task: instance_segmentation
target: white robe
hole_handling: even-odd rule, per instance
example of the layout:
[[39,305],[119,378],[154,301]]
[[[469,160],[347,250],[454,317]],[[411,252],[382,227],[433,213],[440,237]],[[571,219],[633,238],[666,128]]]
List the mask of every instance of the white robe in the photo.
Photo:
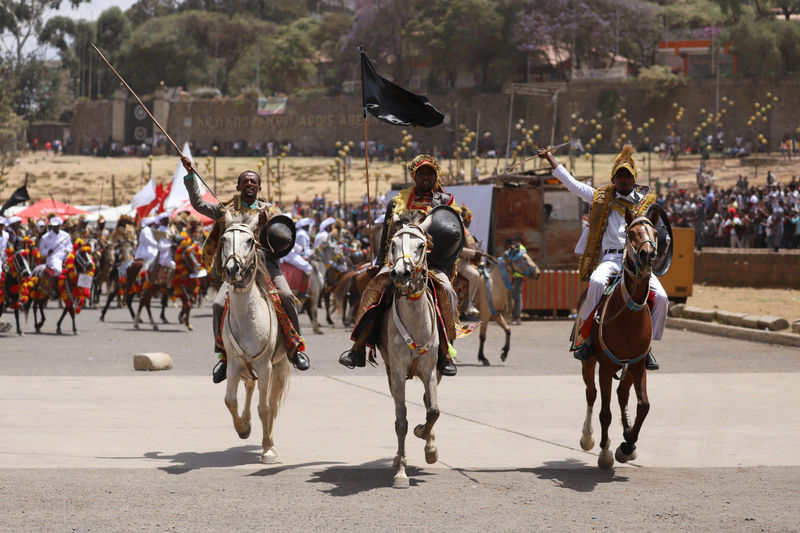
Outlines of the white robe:
[[46,258],[46,266],[57,274],[61,274],[64,261],[72,249],[72,243],[70,235],[61,229],[56,233],[51,230],[46,233],[41,237],[39,246],[40,254]]

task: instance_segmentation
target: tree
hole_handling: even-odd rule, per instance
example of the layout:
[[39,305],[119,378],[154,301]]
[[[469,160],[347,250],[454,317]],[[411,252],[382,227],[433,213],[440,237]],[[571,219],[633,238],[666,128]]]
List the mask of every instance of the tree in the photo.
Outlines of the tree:
[[127,9],[125,13],[134,28],[139,26],[149,19],[160,17],[176,13],[178,9],[177,0],[137,0],[131,7]]
[[[115,6],[107,9],[102,12],[97,21],[96,36],[96,44],[112,64],[116,63],[121,44],[132,34],[132,26],[127,16],[120,8]],[[97,90],[98,96],[111,96],[115,87],[117,86],[116,77],[98,61],[98,83]]]
[[455,67],[459,65],[477,65],[481,72],[480,86],[484,86],[488,78],[489,65],[501,51],[500,42],[497,38],[501,30],[503,22],[502,18],[496,10],[494,3],[487,0],[454,0],[448,3],[441,28],[443,33],[440,38],[447,52],[439,55],[440,59],[439,67],[449,70],[451,77],[451,86],[455,85]]
[[[15,67],[19,67],[23,61],[23,53],[26,45],[31,37],[35,37],[38,30],[41,26],[45,14],[49,11],[60,7],[62,0],[1,0],[0,5],[0,36],[4,36],[6,32],[10,33],[14,46],[12,52],[15,58]],[[70,4],[75,7],[88,0],[70,0]],[[1,44],[4,39],[0,39]]]
[[[82,19],[76,21],[68,17],[58,16],[48,20],[39,35],[40,42],[50,44],[59,50],[62,68],[70,73],[70,85],[76,96],[91,96],[92,67],[89,61],[95,61],[93,52],[90,48],[90,43],[95,40],[96,32],[96,23]],[[96,75],[98,70],[96,65],[94,69]]]
[[118,57],[118,70],[135,90],[146,93],[154,90],[161,81],[171,86],[207,85],[212,59],[203,54],[192,38],[185,37],[182,14],[175,14],[148,20],[133,31],[130,37],[122,43]]

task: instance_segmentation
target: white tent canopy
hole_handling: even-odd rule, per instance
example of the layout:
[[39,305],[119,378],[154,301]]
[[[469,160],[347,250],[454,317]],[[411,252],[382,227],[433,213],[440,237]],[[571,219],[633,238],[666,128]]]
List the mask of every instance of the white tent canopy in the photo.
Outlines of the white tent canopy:
[[92,221],[96,221],[101,214],[107,222],[116,222],[123,215],[128,215],[135,216],[136,213],[130,202],[115,207],[105,206],[81,206],[81,208],[89,212],[89,214],[85,215],[87,220]]

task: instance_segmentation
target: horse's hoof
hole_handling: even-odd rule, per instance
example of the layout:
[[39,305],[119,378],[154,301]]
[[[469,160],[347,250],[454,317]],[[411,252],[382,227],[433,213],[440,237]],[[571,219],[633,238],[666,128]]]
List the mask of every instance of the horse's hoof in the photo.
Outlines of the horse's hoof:
[[634,460],[638,457],[638,453],[635,448],[630,454],[625,454],[622,448],[622,444],[619,445],[615,452],[615,457],[618,462],[623,463]]
[[266,452],[266,453],[262,454],[261,459],[262,464],[273,464],[277,462],[277,454],[271,449]]
[[484,357],[479,357],[478,359],[483,365],[484,366],[490,366],[490,363],[488,359]]
[[591,450],[594,446],[595,442],[591,434],[583,434],[580,440],[580,445],[583,450],[587,451]]
[[189,325],[187,325],[187,329],[190,331],[193,331],[193,326]]
[[598,459],[598,467],[604,470],[609,470],[613,467],[614,463],[614,458],[612,454],[609,449],[605,448],[600,453]]
[[393,483],[393,488],[398,488],[400,489],[409,488],[410,484],[408,476],[395,476]]
[[503,351],[501,354],[500,358],[502,362],[505,362],[508,356],[508,352],[507,351]]
[[77,330],[73,330],[73,334],[74,336],[78,336],[78,332]]
[[438,449],[435,445],[425,446],[425,459],[428,464],[435,464],[438,460]]
[[99,320],[102,322],[104,322],[104,314],[102,314],[99,316]]
[[18,336],[25,336],[25,333],[21,331],[17,331]]
[[248,424],[245,430],[241,431],[236,430],[240,438],[244,440],[245,439],[249,438],[249,437],[251,433],[251,426]]
[[158,325],[153,324],[155,325],[153,325],[153,330],[155,331],[159,331],[159,329]]
[[58,335],[62,335],[62,332],[60,328],[57,328],[56,332]]
[[413,432],[415,436],[421,439],[425,440],[425,437],[423,436],[424,424],[420,424],[415,427]]
[[140,329],[139,325],[140,324],[135,322],[133,326],[136,330],[139,330]]
[[313,330],[315,334],[320,335],[324,334],[323,330],[320,328]]

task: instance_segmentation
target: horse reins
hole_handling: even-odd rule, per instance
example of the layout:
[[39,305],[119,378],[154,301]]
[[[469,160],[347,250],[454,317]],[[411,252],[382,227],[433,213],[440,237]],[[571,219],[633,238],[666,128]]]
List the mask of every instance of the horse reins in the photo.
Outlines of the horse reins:
[[[243,270],[242,279],[245,280],[249,269],[255,270],[255,256],[257,249],[255,245],[255,239],[252,230],[248,225],[241,223],[235,223],[225,229],[222,235],[223,239],[226,233],[231,233],[232,254],[228,256],[226,262],[232,259],[240,264]],[[253,239],[254,244],[244,258],[237,253],[238,237],[239,233],[244,233]],[[255,272],[245,285],[237,287],[233,282],[230,282],[231,288],[235,293],[240,294],[249,290],[255,281]],[[249,266],[252,260],[253,267],[247,267]]]
[[[425,267],[426,253],[420,254],[418,261],[414,263],[411,258],[411,253],[410,244],[412,236],[420,239],[427,244],[427,239],[423,231],[418,225],[412,224],[408,224],[395,233],[393,240],[399,236],[401,239],[401,249],[402,257],[400,258],[407,270],[411,272],[412,276],[409,282],[409,291],[407,294],[399,293],[404,296],[408,296],[411,301],[419,299],[425,291],[427,285],[428,271]],[[411,292],[410,286],[416,282],[421,282],[417,292]],[[394,267],[394,262],[395,256],[387,265],[390,269]],[[417,276],[422,273],[421,277]]]

